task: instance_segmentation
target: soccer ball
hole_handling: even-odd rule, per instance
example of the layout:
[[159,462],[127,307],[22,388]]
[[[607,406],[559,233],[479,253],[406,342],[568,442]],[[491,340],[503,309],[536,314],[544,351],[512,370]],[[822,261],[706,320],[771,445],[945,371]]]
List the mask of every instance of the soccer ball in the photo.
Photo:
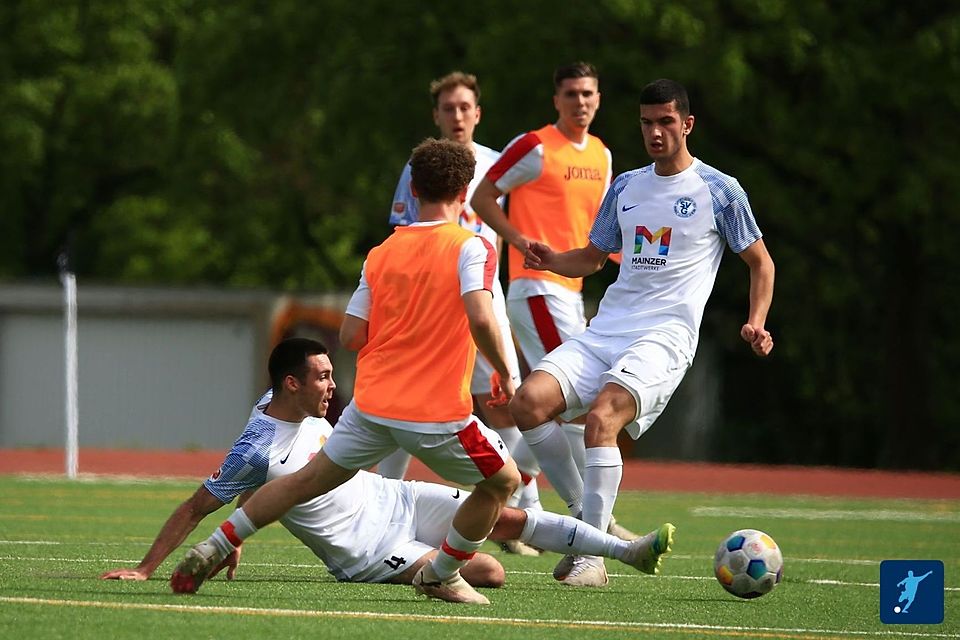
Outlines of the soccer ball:
[[734,531],[721,543],[716,552],[714,560],[714,570],[716,578],[728,592],[740,598],[749,599],[761,596],[771,591],[781,581],[783,570],[783,561],[780,549],[774,540],[764,532],[751,529]]

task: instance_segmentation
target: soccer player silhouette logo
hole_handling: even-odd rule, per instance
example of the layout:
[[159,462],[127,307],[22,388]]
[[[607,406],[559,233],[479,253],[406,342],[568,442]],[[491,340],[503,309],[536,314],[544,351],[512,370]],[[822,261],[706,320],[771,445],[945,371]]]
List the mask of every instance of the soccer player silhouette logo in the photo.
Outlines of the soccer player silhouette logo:
[[912,569],[907,571],[907,576],[895,586],[904,587],[900,594],[898,602],[902,603],[907,602],[901,610],[899,606],[894,608],[895,613],[907,613],[915,598],[919,583],[924,579],[930,575],[933,571],[929,571],[921,577],[914,576]]

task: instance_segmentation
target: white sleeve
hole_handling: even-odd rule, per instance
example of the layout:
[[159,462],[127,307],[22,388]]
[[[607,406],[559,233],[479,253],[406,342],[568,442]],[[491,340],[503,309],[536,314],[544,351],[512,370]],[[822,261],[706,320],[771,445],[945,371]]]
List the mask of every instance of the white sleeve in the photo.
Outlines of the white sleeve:
[[493,280],[496,270],[497,261],[496,250],[487,240],[480,236],[476,236],[463,244],[459,255],[458,270],[460,281],[461,295],[474,291],[484,289],[492,292]]
[[520,186],[539,178],[543,169],[544,147],[536,133],[526,133],[516,138],[508,144],[499,158],[489,170],[486,177],[503,193],[507,193]]
[[351,297],[346,309],[345,313],[368,321],[371,305],[371,298],[369,286],[365,278],[365,262],[361,273],[359,285]]

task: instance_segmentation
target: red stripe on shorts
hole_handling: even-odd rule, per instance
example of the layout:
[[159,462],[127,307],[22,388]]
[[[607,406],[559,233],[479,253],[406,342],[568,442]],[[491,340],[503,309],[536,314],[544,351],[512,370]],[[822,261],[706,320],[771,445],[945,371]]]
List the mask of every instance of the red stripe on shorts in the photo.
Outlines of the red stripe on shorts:
[[522,471],[520,471],[520,475],[521,481],[523,485],[529,485],[529,483],[533,480],[532,476]]
[[476,421],[472,421],[469,425],[457,433],[458,439],[466,452],[484,478],[489,478],[500,470],[505,464],[503,459],[493,446],[484,436],[481,432]]
[[465,562],[471,559],[475,556],[475,552],[465,552],[455,549],[449,545],[445,538],[441,546],[441,551],[449,555],[457,560]]
[[236,534],[234,525],[228,521],[224,521],[220,526],[220,528],[229,542],[235,547],[239,547],[244,541]]
[[537,332],[545,349],[546,354],[550,352],[560,345],[562,341],[553,318],[547,306],[546,300],[544,296],[540,295],[527,298],[528,303]]

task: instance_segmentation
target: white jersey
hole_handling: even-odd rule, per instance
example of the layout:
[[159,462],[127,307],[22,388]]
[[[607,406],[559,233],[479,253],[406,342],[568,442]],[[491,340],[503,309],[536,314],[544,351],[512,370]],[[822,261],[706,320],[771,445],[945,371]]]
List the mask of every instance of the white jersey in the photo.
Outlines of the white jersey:
[[[474,142],[472,146],[476,161],[475,175],[468,186],[466,202],[459,218],[459,222],[461,226],[483,237],[496,248],[498,237],[496,232],[477,215],[470,205],[470,201],[477,187],[489,169],[499,157],[499,153],[490,148]],[[412,194],[410,189],[411,175],[410,163],[406,163],[396,188],[389,219],[391,225],[407,226],[419,220],[419,202]]]
[[[330,492],[293,507],[280,520],[281,524],[316,554],[338,580],[350,580],[382,561],[383,540],[394,521],[412,520],[412,505],[405,499],[401,483],[360,470],[353,478]],[[248,424],[227,455],[220,469],[204,482],[204,486],[219,500],[226,504],[245,491],[254,490],[273,479],[296,472],[318,453],[333,431],[327,419],[309,418],[298,424],[280,421],[263,413],[273,394],[268,391],[253,409]]]
[[618,278],[606,291],[588,331],[601,335],[621,336],[657,333],[670,345],[691,359],[695,353],[703,311],[713,286],[725,244],[738,254],[762,237],[744,191],[737,180],[695,159],[689,168],[673,176],[658,176],[651,165],[619,175],[604,199],[590,234],[590,242],[603,252],[623,252]]

